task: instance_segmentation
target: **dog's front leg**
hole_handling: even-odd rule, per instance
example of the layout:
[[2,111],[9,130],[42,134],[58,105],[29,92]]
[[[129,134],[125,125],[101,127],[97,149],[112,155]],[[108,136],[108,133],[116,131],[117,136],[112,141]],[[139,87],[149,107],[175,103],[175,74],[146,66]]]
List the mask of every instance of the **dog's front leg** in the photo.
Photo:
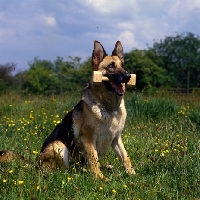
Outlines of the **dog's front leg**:
[[87,157],[89,164],[90,170],[94,175],[97,178],[102,179],[104,178],[103,174],[100,170],[100,165],[98,161],[98,155],[96,150],[96,146],[94,141],[91,141],[87,139],[84,139],[84,146],[86,151]]
[[123,143],[120,135],[119,137],[115,138],[112,143],[112,147],[116,153],[123,164],[125,168],[127,173],[130,174],[135,174],[135,172],[133,168],[132,169],[132,165],[129,157],[128,156]]

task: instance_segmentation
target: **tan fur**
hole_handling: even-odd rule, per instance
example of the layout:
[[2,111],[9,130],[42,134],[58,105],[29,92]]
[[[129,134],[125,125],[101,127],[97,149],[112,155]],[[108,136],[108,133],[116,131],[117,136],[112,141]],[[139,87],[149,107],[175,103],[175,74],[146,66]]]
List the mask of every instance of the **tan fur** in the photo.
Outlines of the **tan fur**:
[[[94,175],[97,178],[103,179],[104,177],[100,169],[99,159],[104,156],[111,146],[124,166],[127,173],[131,174],[135,174],[135,172],[123,144],[121,137],[121,133],[124,127],[127,113],[126,112],[123,95],[125,90],[125,84],[130,80],[130,74],[124,70],[123,48],[119,40],[116,44],[111,56],[107,55],[103,47],[99,42],[95,41],[94,44],[94,50],[92,56],[92,68],[93,70],[102,72],[102,75],[109,77],[109,82],[103,83],[100,85],[93,85],[91,83],[82,91],[81,100],[63,119],[61,123],[57,125],[51,134],[44,141],[39,157],[39,164],[42,169],[48,169],[67,168],[71,160],[76,160],[80,158],[87,158],[90,170]],[[3,152],[0,156],[0,161],[10,160],[17,155],[8,151]]]
[[[94,86],[91,90],[87,88],[83,91],[82,96],[83,101],[84,99],[84,109],[82,113],[77,113],[74,117],[75,123],[74,127],[82,127],[81,131],[75,132],[75,136],[79,143],[83,143],[85,149],[86,155],[90,164],[90,170],[94,173],[95,177],[102,178],[104,177],[99,168],[100,165],[98,161],[109,149],[112,145],[112,147],[122,162],[128,174],[136,174],[132,167],[130,160],[125,149],[120,135],[124,127],[126,116],[126,111],[123,98],[119,98],[115,96],[111,95],[104,90],[107,90],[103,87],[97,90]],[[111,111],[107,111],[102,115],[100,109],[107,107]],[[91,99],[95,99],[96,103],[95,105],[91,103]],[[86,117],[90,115],[92,117]],[[86,122],[85,119],[89,119]]]
[[[94,175],[97,178],[103,179],[104,177],[100,169],[99,159],[104,156],[111,146],[123,164],[127,173],[131,174],[135,174],[135,172],[123,144],[121,137],[121,133],[124,127],[126,116],[126,109],[124,103],[123,95],[119,96],[108,90],[104,84],[100,86],[91,84],[82,91],[80,106],[75,107],[72,111],[72,116],[73,122],[72,127],[75,140],[76,146],[80,155],[87,158],[90,170]],[[114,62],[115,67],[110,69],[109,73],[114,74],[123,73],[127,72],[121,67],[124,61],[123,56],[123,50],[120,42],[117,42],[114,50],[112,56],[107,56],[107,55],[101,44],[96,41],[93,54],[93,70],[98,70],[105,76],[108,72],[107,67]],[[41,152],[40,157],[41,167],[46,169],[46,166],[50,168],[55,168],[64,161],[67,162],[60,153],[67,147],[60,141],[53,141]],[[76,155],[72,154],[70,155],[73,159],[78,157],[76,151]],[[61,165],[67,167],[65,163]],[[124,84],[123,85],[123,89],[125,89]]]
[[24,161],[24,158],[15,152],[14,152],[10,150],[3,150],[5,151],[0,151],[0,162],[9,162],[13,160]]
[[59,168],[64,169],[68,167],[68,162],[64,162],[65,160],[65,155],[67,160],[68,160],[68,151],[66,146],[60,141],[58,141],[56,140],[48,145],[42,153],[40,153],[39,157],[40,163],[39,163],[41,168],[44,170],[54,170]]

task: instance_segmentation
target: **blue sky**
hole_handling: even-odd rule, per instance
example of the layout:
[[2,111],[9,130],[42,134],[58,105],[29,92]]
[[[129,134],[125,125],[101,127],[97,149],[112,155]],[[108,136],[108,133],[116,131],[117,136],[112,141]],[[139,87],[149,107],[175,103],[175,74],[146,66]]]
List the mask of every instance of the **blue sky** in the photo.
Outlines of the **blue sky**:
[[23,70],[28,68],[28,62],[33,60],[35,56],[41,59],[55,60],[57,56],[63,57],[66,61],[68,56],[77,56],[81,57],[83,61],[91,55],[93,48],[93,43],[95,39],[101,42],[108,54],[111,53],[117,40],[121,41],[124,48],[124,52],[128,52],[135,48],[140,49],[147,48],[147,45],[152,46],[154,40],[164,39],[165,36],[174,36],[178,33],[191,32],[196,35],[200,35],[200,0],[97,0],[22,0],[18,1],[8,0],[0,0],[0,64],[4,64],[8,62],[13,62],[17,64],[17,70]]

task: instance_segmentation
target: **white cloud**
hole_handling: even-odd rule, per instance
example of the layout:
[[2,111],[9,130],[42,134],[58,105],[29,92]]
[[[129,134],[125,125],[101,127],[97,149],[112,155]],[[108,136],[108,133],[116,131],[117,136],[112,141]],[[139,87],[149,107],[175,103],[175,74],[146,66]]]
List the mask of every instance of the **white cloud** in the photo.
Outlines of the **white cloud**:
[[47,15],[49,16],[43,15],[42,14],[42,19],[46,25],[51,26],[51,27],[56,26],[56,20],[53,16]]
[[129,31],[123,31],[123,33],[122,31],[118,37],[118,40],[120,40],[124,48],[124,49],[128,49],[131,50],[133,48],[138,46],[138,44],[135,38],[135,34],[134,36],[133,32]]
[[200,34],[200,26],[198,26],[200,19],[200,0],[152,0],[75,0],[71,1],[61,0],[58,1],[54,0],[50,1],[46,0],[40,1],[22,0],[19,2],[2,1],[2,9],[0,12],[0,39],[1,49],[0,47],[1,62],[19,61],[19,67],[23,61],[25,64],[36,56],[47,59],[54,59],[58,56],[62,56],[66,58],[68,55],[77,56],[82,56],[83,60],[91,55],[94,39],[99,40],[105,48],[108,54],[113,50],[114,45],[117,40],[121,40],[125,53],[135,48],[141,49],[146,48],[147,43],[151,46],[154,39],[163,39],[163,36],[172,35],[176,32],[192,32],[195,34]]
[[179,1],[174,2],[176,1],[171,2],[169,8],[168,12],[169,16],[170,16],[176,19],[188,19],[189,15],[194,12],[198,10],[199,8],[200,10],[200,1],[198,0],[193,0],[195,1],[187,0],[183,1],[181,0],[177,0]]
[[116,3],[112,6],[113,1],[111,0],[110,1],[104,0],[98,0],[100,1],[92,0],[79,0],[79,2],[87,6],[91,7],[97,11],[103,13],[107,13],[112,12],[118,9],[118,7]]
[[133,30],[134,26],[134,22],[132,21],[122,21],[118,23],[117,27],[120,29],[127,30],[128,29],[129,30]]
[[135,0],[128,0],[128,3],[123,0],[97,0],[99,1],[93,0],[78,0],[80,3],[88,7],[90,7],[96,11],[97,12],[104,14],[111,14],[119,12],[128,12],[130,8],[134,8],[135,9],[137,8],[137,4]]
[[95,38],[96,40],[101,39],[108,40],[106,39],[111,39],[112,38],[112,34],[106,33],[101,33],[89,32],[85,34],[85,36]]

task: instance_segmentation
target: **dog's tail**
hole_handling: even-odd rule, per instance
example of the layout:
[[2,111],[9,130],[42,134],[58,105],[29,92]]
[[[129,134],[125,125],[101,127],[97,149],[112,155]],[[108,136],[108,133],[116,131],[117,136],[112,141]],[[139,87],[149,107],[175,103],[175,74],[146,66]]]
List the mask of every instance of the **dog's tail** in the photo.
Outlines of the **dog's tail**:
[[9,150],[1,150],[0,153],[0,162],[9,162],[13,160],[21,161],[25,162],[25,161],[24,157],[13,151]]

